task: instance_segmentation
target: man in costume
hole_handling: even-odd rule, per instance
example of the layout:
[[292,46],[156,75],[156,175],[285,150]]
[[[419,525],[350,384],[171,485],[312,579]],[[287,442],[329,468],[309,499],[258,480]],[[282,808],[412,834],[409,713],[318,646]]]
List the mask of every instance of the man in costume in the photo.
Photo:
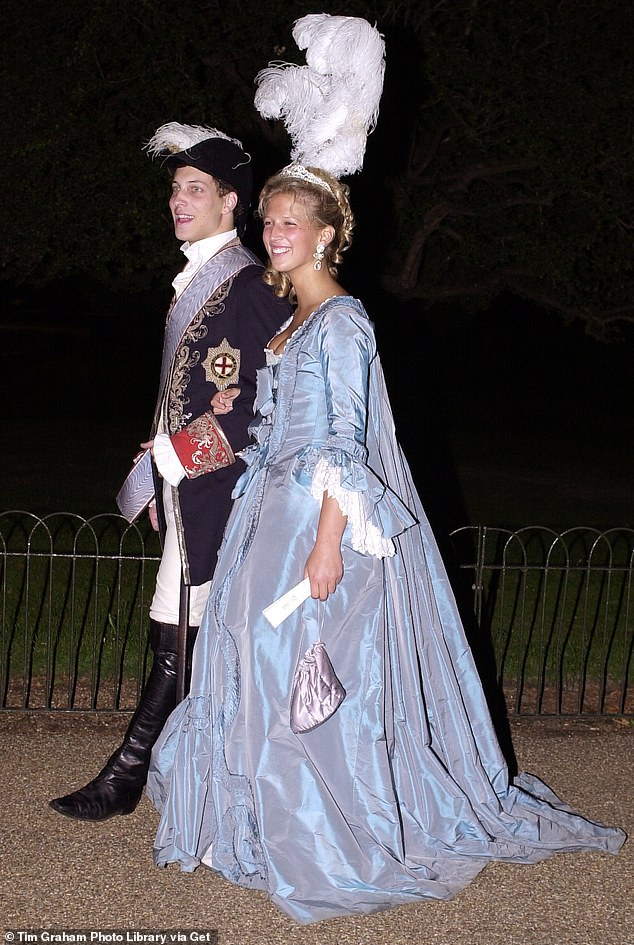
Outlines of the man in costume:
[[[172,175],[172,195],[169,202],[176,237],[184,241],[181,248],[189,262],[173,282],[175,292],[166,325],[159,393],[150,442],[142,445],[151,452],[155,487],[149,513],[161,534],[162,552],[150,614],[150,643],[153,653],[153,666],[139,704],[122,741],[97,777],[76,792],[50,801],[52,809],[75,819],[98,821],[134,811],[143,792],[153,744],[178,700],[179,622],[186,625],[186,645],[181,631],[180,657],[189,661],[197,628],[202,615],[230,507],[233,487],[245,465],[235,454],[248,445],[257,369],[264,365],[264,347],[290,312],[287,302],[277,298],[263,282],[261,262],[240,242],[250,201],[252,183],[250,157],[239,142],[212,128],[172,123],[161,126],[146,147],[151,154],[160,156]],[[219,423],[209,403],[219,391],[229,400],[233,388],[240,391],[232,411]]]

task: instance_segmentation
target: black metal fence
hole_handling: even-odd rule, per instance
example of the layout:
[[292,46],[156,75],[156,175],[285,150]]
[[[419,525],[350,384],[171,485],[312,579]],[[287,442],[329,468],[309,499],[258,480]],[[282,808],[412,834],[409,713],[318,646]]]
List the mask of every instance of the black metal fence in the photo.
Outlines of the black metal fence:
[[590,528],[572,528],[559,533],[537,525],[514,530],[481,526],[460,529],[452,534],[460,570],[469,577],[475,621],[476,649],[490,654],[499,691],[503,693],[510,715],[575,715],[634,716],[634,599],[633,595],[634,529],[622,528],[600,531]]
[[[634,716],[634,601],[633,597],[634,529],[600,531],[579,527],[559,533],[537,525],[513,531],[482,526],[458,529],[452,535],[457,565],[456,589],[460,600],[465,582],[468,601],[463,609],[481,665],[495,668],[495,684],[503,694],[510,715]],[[130,525],[117,515],[101,515],[88,519],[62,512],[41,518],[24,511],[0,513],[0,710],[130,710],[136,705],[148,666],[147,615],[160,554],[157,539],[148,525]]]
[[12,511],[0,514],[0,709],[128,710],[136,706],[147,668],[147,616],[160,554],[158,542],[148,523],[130,525],[118,515],[101,515],[88,519],[70,513],[57,513],[41,518],[26,512]]

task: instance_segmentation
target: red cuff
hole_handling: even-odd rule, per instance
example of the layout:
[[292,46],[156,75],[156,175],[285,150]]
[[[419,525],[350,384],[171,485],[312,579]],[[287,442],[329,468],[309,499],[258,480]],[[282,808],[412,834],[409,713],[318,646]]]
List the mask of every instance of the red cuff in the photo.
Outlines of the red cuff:
[[187,477],[191,479],[230,465],[235,462],[235,455],[215,415],[210,410],[193,421],[177,434],[172,435],[170,439]]

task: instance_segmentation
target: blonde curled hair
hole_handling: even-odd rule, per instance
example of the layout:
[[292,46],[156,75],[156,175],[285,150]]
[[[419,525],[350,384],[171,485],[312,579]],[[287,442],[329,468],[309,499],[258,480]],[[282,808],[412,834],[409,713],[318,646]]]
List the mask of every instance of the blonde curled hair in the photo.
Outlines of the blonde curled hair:
[[[343,253],[351,246],[354,219],[349,200],[349,187],[321,169],[307,166],[308,176],[319,178],[324,184],[318,184],[304,178],[293,176],[289,173],[278,172],[267,180],[260,193],[256,215],[261,219],[265,217],[270,199],[277,194],[289,194],[302,203],[309,220],[319,226],[333,226],[334,237],[324,250],[324,260],[332,277],[337,279],[337,268],[343,259]],[[273,287],[277,296],[294,299],[294,292],[289,275],[274,270],[268,261],[263,277],[265,283]]]

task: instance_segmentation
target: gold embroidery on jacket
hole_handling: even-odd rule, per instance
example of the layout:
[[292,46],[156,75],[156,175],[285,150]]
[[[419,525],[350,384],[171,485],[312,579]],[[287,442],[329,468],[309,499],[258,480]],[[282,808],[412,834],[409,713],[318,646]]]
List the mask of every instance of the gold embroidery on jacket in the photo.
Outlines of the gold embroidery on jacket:
[[229,279],[207,300],[190,324],[183,336],[182,342],[175,356],[169,388],[167,404],[167,417],[169,434],[174,434],[183,428],[193,417],[185,410],[190,401],[186,393],[191,380],[191,370],[200,363],[200,351],[192,350],[192,346],[208,335],[208,327],[205,323],[205,319],[224,313],[226,300],[234,279]]

